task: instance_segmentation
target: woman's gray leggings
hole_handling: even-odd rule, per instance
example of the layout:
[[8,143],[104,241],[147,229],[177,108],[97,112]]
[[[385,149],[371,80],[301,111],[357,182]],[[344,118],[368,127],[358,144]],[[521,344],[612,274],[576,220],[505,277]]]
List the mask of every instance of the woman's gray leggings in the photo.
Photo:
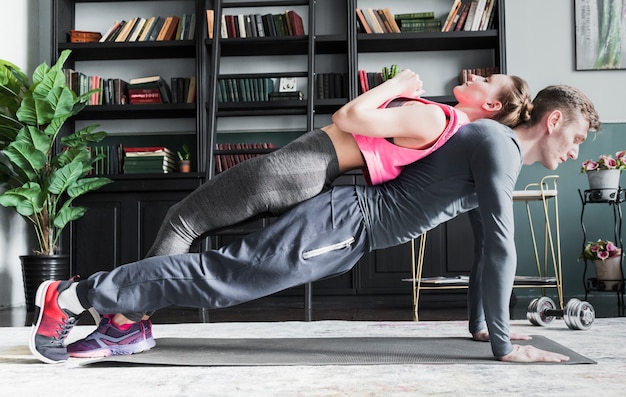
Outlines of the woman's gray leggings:
[[317,129],[305,134],[276,151],[244,161],[209,180],[182,200],[171,207],[162,223],[156,239],[147,256],[157,256],[187,253],[194,240],[203,235],[214,230],[233,225],[262,213],[280,214],[297,204],[315,196],[328,187],[339,174],[338,160],[331,140],[324,131]]

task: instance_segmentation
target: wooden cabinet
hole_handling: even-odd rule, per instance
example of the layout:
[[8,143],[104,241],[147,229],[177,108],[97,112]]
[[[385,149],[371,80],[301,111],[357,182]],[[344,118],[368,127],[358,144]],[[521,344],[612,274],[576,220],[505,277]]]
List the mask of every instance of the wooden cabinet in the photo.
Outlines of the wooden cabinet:
[[[429,99],[454,104],[451,94],[461,68],[494,67],[505,73],[503,0],[498,0],[494,28],[485,31],[378,34],[358,33],[355,9],[389,7],[394,13],[432,11],[440,18],[445,18],[453,0],[413,2],[394,1],[382,4],[372,0],[279,0],[257,1],[218,0],[130,0],[124,1],[94,0],[53,0],[52,25],[52,58],[56,59],[63,49],[73,50],[68,67],[88,73],[108,73],[108,77],[127,78],[158,74],[167,79],[180,75],[194,75],[197,83],[196,103],[145,105],[111,105],[89,106],[72,122],[76,125],[101,121],[111,144],[172,145],[176,151],[184,142],[193,149],[194,174],[149,175],[145,174],[111,176],[115,183],[84,197],[80,203],[89,208],[86,216],[73,224],[62,245],[71,253],[74,270],[84,276],[141,258],[150,246],[162,217],[169,206],[215,174],[216,143],[271,142],[281,146],[309,130],[328,124],[332,113],[359,93],[357,70],[362,69],[373,71],[392,64],[416,70],[424,80]],[[410,284],[400,280],[410,276],[410,250],[408,245],[367,254],[352,272],[342,276],[316,282],[314,292],[328,294],[410,294]],[[137,16],[177,15],[195,13],[195,37],[187,40],[136,42],[68,43],[67,34],[70,29],[105,31],[115,21]],[[469,271],[473,254],[467,217],[461,217],[439,227],[429,235],[424,275],[455,275]],[[226,14],[279,13],[291,8],[303,18],[305,36],[221,38],[219,20]],[[220,79],[271,78],[277,85],[282,77],[293,78],[303,94],[302,100],[230,102],[218,100]],[[317,96],[316,80],[325,72],[345,75],[342,94],[335,98]],[[263,219],[208,239],[211,246],[220,245],[243,233],[261,227],[272,219]],[[336,184],[364,184],[359,172],[340,177]],[[217,25],[209,39],[206,12],[212,10]]]

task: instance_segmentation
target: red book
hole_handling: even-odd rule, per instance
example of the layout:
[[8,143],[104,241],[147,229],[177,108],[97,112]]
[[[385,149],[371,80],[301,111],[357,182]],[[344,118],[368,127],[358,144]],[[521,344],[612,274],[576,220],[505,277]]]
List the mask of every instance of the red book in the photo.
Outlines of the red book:
[[293,10],[286,11],[288,21],[292,29],[292,36],[303,36],[305,35],[302,18]]

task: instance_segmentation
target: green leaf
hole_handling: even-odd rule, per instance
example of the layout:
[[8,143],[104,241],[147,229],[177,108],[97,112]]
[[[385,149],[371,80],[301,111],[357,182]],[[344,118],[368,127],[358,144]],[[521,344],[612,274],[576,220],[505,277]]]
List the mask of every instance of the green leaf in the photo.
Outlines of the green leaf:
[[93,132],[99,125],[95,124],[94,125],[90,125],[68,136],[61,138],[61,143],[69,147],[74,147],[85,144],[99,142],[107,136],[107,133],[103,131]]
[[58,195],[66,191],[69,186],[71,185],[81,176],[83,168],[82,164],[74,162],[75,163],[70,163],[57,170],[53,170],[49,177],[49,182],[48,189],[50,193]]
[[47,156],[43,153],[36,149],[32,143],[22,140],[11,143],[4,151],[5,156],[15,165],[15,169],[19,174],[23,174],[29,181],[36,181],[40,169],[44,167],[47,161]]
[[23,186],[15,188],[6,192],[2,195],[0,195],[0,205],[7,207],[15,207],[17,212],[21,215],[27,217],[42,211],[45,200],[45,195],[37,183],[29,183]]
[[35,101],[32,96],[31,92],[26,92],[19,108],[16,113],[18,120],[24,124],[29,125],[37,125],[37,115],[35,107]]
[[54,226],[61,230],[70,222],[78,219],[84,215],[87,209],[83,207],[71,207],[71,201],[67,201],[59,211],[53,221]]
[[68,188],[68,195],[73,198],[77,197],[90,191],[96,190],[103,186],[113,182],[111,179],[105,178],[100,177],[98,178],[86,178],[78,180],[75,184]]

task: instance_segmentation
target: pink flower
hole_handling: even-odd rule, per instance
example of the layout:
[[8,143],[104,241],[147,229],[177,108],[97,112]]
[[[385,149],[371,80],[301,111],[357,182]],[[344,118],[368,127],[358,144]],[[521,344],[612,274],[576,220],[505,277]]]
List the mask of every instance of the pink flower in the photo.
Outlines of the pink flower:
[[596,242],[588,242],[585,246],[583,252],[580,257],[590,260],[605,260],[612,257],[618,256],[622,254],[621,249],[614,244],[613,242],[600,239]]
[[597,161],[589,159],[584,161],[582,164],[581,171],[583,173],[598,170],[611,170],[615,169],[622,170],[626,170],[626,150],[623,150],[616,153],[615,158],[610,155],[600,155]]
[[596,162],[592,160],[587,160],[582,163],[582,172],[595,170],[598,168],[599,164]]

